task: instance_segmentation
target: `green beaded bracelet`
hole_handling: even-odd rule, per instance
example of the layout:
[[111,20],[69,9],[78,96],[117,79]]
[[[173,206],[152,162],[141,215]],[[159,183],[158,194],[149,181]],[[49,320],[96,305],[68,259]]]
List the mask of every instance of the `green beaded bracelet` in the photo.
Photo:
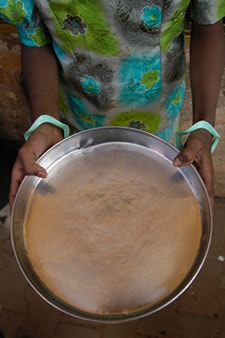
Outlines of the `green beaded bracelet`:
[[216,148],[218,144],[220,139],[220,135],[218,133],[212,125],[206,121],[199,121],[191,126],[191,127],[183,131],[179,132],[177,132],[176,137],[176,145],[178,149],[182,149],[183,145],[182,140],[182,136],[186,134],[189,134],[199,129],[204,129],[208,131],[213,137],[211,148],[211,153],[213,153]]
[[38,117],[31,126],[24,134],[24,139],[27,141],[32,134],[39,126],[43,124],[48,123],[52,124],[62,129],[64,133],[64,138],[68,137],[70,134],[70,130],[69,126],[52,117],[53,116],[46,115],[42,115]]

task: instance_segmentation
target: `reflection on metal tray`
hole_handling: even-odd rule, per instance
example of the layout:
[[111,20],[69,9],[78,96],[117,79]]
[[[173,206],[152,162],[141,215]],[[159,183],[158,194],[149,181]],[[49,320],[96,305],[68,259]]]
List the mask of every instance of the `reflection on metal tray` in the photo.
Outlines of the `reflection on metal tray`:
[[159,310],[177,298],[190,284],[198,273],[206,257],[210,244],[212,229],[212,219],[209,201],[205,188],[195,168],[191,165],[183,168],[175,168],[171,162],[179,151],[168,143],[157,137],[135,129],[115,127],[105,127],[81,132],[70,137],[57,144],[43,155],[38,162],[48,170],[48,178],[26,177],[17,194],[12,216],[12,242],[15,255],[22,272],[31,285],[43,299],[63,312],[76,317],[99,322],[112,322],[125,321],[145,316]]

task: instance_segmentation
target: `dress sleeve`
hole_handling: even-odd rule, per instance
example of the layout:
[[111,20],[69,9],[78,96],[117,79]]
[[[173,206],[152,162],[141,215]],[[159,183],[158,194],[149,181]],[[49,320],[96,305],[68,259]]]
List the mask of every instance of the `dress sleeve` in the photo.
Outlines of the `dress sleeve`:
[[193,20],[197,23],[202,24],[213,24],[215,23],[224,17],[225,17],[225,0],[192,0],[191,3],[191,16]]
[[34,47],[39,47],[44,46],[50,42],[51,40],[46,27],[42,21],[33,0],[0,0],[0,18],[9,23],[17,27],[18,35],[21,43],[27,46]]

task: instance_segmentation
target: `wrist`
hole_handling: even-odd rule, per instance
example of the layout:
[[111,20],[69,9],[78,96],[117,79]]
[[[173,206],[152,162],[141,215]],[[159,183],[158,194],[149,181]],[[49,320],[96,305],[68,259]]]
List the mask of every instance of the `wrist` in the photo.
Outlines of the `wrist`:
[[194,131],[190,134],[190,135],[192,139],[195,139],[199,141],[203,146],[205,150],[212,153],[213,136],[206,130],[202,129],[198,129]]
[[191,126],[191,127],[183,131],[179,132],[177,132],[176,137],[176,144],[178,149],[181,149],[183,146],[182,138],[183,136],[191,133],[192,134],[198,131],[198,133],[200,133],[207,139],[211,142],[211,152],[215,152],[214,151],[218,144],[220,137],[220,135],[218,133],[210,123],[206,121],[202,120],[203,121],[199,121]]
[[26,141],[36,130],[41,128],[42,131],[46,131],[50,133],[54,133],[59,134],[59,132],[63,133],[64,138],[68,137],[70,133],[70,131],[69,126],[65,124],[53,117],[49,115],[41,115],[36,119],[29,129],[25,132],[24,137]]
[[213,136],[209,131],[205,129],[200,128],[195,130],[191,133],[194,134],[202,135],[202,137],[203,137],[211,143],[212,143],[213,137]]
[[58,138],[62,139],[64,135],[63,134],[63,130],[55,125],[48,123],[43,123],[34,130],[34,132],[39,132],[43,133],[47,135],[51,135],[54,138]]

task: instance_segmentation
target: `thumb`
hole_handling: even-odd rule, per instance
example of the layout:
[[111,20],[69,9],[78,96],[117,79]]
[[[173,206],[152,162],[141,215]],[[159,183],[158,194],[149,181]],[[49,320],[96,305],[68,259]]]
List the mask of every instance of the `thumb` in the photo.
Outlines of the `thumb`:
[[182,149],[174,159],[173,162],[174,166],[179,167],[185,166],[191,164],[195,161],[196,156],[198,153],[198,151],[197,151],[189,146],[189,147]]
[[203,130],[198,130],[190,134],[184,147],[173,160],[173,164],[178,167],[187,165],[197,161],[197,162],[201,161],[202,154],[205,152],[210,154],[211,146],[211,136],[207,131]]

